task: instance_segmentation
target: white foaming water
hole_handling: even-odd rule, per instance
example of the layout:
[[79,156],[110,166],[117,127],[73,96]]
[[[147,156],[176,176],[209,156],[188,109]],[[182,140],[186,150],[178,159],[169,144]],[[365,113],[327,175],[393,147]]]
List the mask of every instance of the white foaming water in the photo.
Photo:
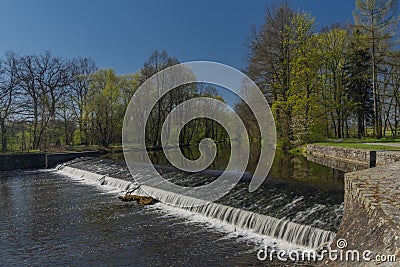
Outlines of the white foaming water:
[[[146,191],[153,197],[161,202],[157,207],[160,207],[168,212],[181,216],[193,221],[206,222],[227,232],[237,232],[241,236],[252,239],[263,240],[263,243],[277,243],[279,247],[290,248],[315,249],[319,247],[323,244],[331,242],[336,235],[332,232],[306,225],[295,223],[285,219],[279,219],[265,215],[232,207],[217,203],[209,203],[205,205],[197,206],[200,200],[154,188],[144,187],[145,190],[139,188],[137,183],[94,173],[67,166],[61,165],[56,168],[60,173],[76,179],[84,179],[98,185],[100,184],[115,189],[122,191],[134,190],[132,193],[136,195],[147,195]],[[172,208],[170,205],[177,206]]]
[[280,249],[284,249],[288,251],[297,250],[310,250],[309,248],[302,246],[294,244],[275,238],[268,236],[262,235],[250,230],[241,229],[233,225],[226,222],[221,221],[217,219],[205,216],[201,214],[195,213],[186,209],[179,208],[166,204],[162,203],[158,203],[152,207],[152,208],[166,214],[164,216],[175,216],[183,218],[188,221],[195,224],[202,224],[212,230],[216,230],[226,234],[224,237],[220,238],[221,240],[226,239],[234,239],[238,241],[245,242],[250,242],[256,245],[253,249],[249,249],[249,253],[257,251],[261,248],[265,248],[267,246],[273,246]]
[[[115,180],[119,180],[122,186],[120,188],[117,183],[111,183],[111,186],[106,183],[106,176],[86,171],[80,169],[74,168],[68,166],[60,165],[55,168],[55,170],[57,173],[68,177],[75,181],[83,183],[88,185],[95,186],[105,193],[117,194],[121,194],[122,189],[127,181],[116,179]],[[111,180],[114,180],[112,177]]]

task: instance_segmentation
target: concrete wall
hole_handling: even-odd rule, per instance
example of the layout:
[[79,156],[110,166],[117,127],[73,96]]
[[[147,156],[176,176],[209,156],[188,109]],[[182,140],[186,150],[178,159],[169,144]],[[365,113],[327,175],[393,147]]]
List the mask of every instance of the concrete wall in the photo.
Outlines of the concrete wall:
[[95,151],[88,152],[82,152],[60,153],[55,153],[47,154],[43,153],[23,154],[10,154],[0,155],[0,171],[12,170],[17,169],[29,169],[48,168],[52,168],[61,163],[66,161],[80,157],[87,157],[91,156],[94,157],[99,155],[99,152]]
[[24,169],[45,168],[46,166],[46,155],[43,153],[33,153],[35,154],[30,154],[0,155],[0,171],[18,169]]

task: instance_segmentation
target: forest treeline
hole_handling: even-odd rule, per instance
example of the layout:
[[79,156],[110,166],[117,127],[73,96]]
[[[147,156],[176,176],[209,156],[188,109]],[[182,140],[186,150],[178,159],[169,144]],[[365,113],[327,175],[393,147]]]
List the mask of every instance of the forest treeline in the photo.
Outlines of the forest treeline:
[[283,147],[290,147],[305,143],[328,138],[340,138],[373,136],[378,139],[386,136],[397,137],[399,128],[400,104],[400,54],[398,48],[398,0],[357,0],[353,24],[335,24],[316,32],[316,23],[309,13],[296,11],[291,8],[286,1],[272,6],[267,9],[264,23],[261,27],[253,29],[249,44],[249,49],[247,73],[263,91],[272,107],[276,122],[278,136]]
[[[128,101],[123,93],[133,89],[137,79],[135,75],[128,75],[118,76],[111,70],[98,70],[94,62],[89,58],[78,58],[69,60],[53,56],[48,52],[40,55],[34,55],[20,56],[12,52],[7,52],[0,62],[0,116],[1,148],[3,152],[11,151],[44,150],[76,143],[88,144],[97,143],[104,145],[112,143],[118,137],[114,129],[122,126],[116,118],[123,116],[124,101]],[[124,89],[117,93],[116,87]]]
[[[70,60],[52,56],[49,52],[39,55],[20,56],[12,52],[8,52],[0,62],[0,125],[1,151],[51,150],[80,145],[94,145],[106,148],[113,144],[121,144],[122,127],[125,111],[134,93],[144,81],[163,69],[179,63],[177,59],[169,56],[165,51],[160,52],[155,51],[144,64],[140,71],[134,74],[118,75],[111,69],[98,69],[91,58],[77,58]],[[153,109],[146,126],[147,131],[146,144],[150,147],[158,147],[161,143],[160,130],[165,119],[172,109],[185,100],[200,96],[207,96],[223,100],[216,89],[206,84],[199,83],[176,89],[162,98]],[[187,144],[206,137],[223,140],[226,136],[226,132],[216,123],[207,119],[201,119],[191,123],[183,129],[180,139],[180,143]]]
[[[276,122],[278,139],[284,148],[288,148],[313,141],[329,138],[340,138],[373,136],[378,139],[384,137],[397,137],[399,133],[400,101],[400,53],[397,40],[398,34],[397,0],[356,0],[353,24],[334,24],[319,31],[314,18],[308,13],[292,9],[285,1],[267,7],[264,23],[252,30],[248,43],[248,65],[244,71],[261,89],[271,106]],[[112,69],[99,69],[91,58],[66,59],[54,56],[48,52],[37,55],[20,55],[8,51],[0,60],[0,129],[1,151],[45,150],[78,145],[97,145],[105,147],[121,143],[122,124],[126,108],[133,94],[144,81],[162,69],[179,63],[177,58],[168,56],[166,52],[155,51],[136,74],[117,75]],[[147,123],[147,146],[159,146],[162,123],[170,111],[185,100],[203,95],[223,100],[218,89],[206,84],[193,84],[173,91],[162,98],[155,107]],[[219,124],[207,119],[200,119],[191,122],[184,128],[180,136],[180,144],[188,144],[206,137],[221,140],[226,139],[226,133]],[[253,117],[245,113],[250,109],[238,103],[235,107],[251,131],[256,132]]]

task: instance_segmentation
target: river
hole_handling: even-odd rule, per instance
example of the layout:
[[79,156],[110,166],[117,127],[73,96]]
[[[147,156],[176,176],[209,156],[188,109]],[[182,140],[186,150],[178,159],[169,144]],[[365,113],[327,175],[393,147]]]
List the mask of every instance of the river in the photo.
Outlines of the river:
[[[65,175],[56,170],[41,170],[0,172],[0,265],[5,266],[85,265],[156,266],[243,266],[265,264],[257,260],[257,252],[263,245],[286,247],[293,249],[305,249],[300,240],[298,245],[287,237],[281,239],[274,236],[266,236],[253,231],[247,231],[234,223],[249,212],[262,215],[264,222],[273,222],[269,218],[286,223],[279,230],[289,231],[292,226],[288,222],[304,227],[302,234],[309,233],[311,226],[333,234],[338,228],[343,213],[343,173],[339,171],[308,161],[304,157],[278,152],[268,180],[252,195],[246,195],[247,181],[242,182],[228,195],[214,204],[222,211],[228,207],[233,207],[239,211],[233,224],[224,223],[202,211],[184,210],[159,203],[153,206],[140,206],[134,203],[120,202],[116,197],[121,191],[109,186],[105,186],[77,177]],[[72,162],[70,166],[105,174],[113,174],[121,179],[132,180],[127,173],[123,174],[125,166],[116,160],[120,155],[112,155],[113,160],[99,159]],[[176,181],[184,180],[191,185],[192,178],[200,179],[198,176],[182,176],[168,170],[163,173]],[[223,168],[224,157],[211,166],[212,170]],[[157,164],[165,164],[161,155],[154,153],[158,157]],[[204,180],[211,175],[199,177]]]

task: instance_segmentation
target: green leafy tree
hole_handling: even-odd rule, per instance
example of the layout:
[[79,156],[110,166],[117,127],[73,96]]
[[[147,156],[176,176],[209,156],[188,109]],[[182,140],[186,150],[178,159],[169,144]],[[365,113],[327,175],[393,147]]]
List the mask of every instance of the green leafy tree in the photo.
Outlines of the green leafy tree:
[[[161,98],[161,93],[159,89],[158,94],[158,100],[156,104],[150,115],[150,118],[146,128],[147,129],[146,142],[147,144],[152,146],[157,147],[161,146],[161,137],[160,133],[162,128],[162,125],[168,113],[168,107],[170,107],[173,102],[168,100],[168,98]],[[160,51],[154,51],[150,56],[148,60],[140,71],[141,79],[142,83],[148,79],[155,74],[164,69],[179,63],[177,58],[168,56],[166,51],[158,52]],[[158,88],[161,88],[162,80],[157,80]]]
[[314,20],[308,13],[298,13],[291,18],[288,31],[291,37],[289,45],[293,48],[293,60],[291,61],[290,74],[291,78],[289,90],[288,104],[290,105],[293,111],[292,120],[292,129],[294,137],[292,142],[294,146],[312,141],[312,138],[317,136],[320,131],[319,124],[321,115],[320,94],[321,81],[319,71],[320,61],[318,52],[318,37],[315,33],[314,26]]
[[349,36],[348,31],[339,25],[332,25],[331,27],[325,28],[319,36],[320,54],[320,59],[322,63],[321,70],[323,77],[323,81],[321,93],[326,126],[326,137],[330,137],[330,133],[329,128],[333,129],[334,133],[334,137],[339,138],[345,137],[345,130],[347,124],[347,120],[349,116],[349,100],[346,95],[346,70],[345,70],[347,50],[349,45]]
[[276,123],[278,138],[283,149],[287,149],[298,144],[310,141],[315,132],[319,131],[317,126],[318,116],[318,91],[320,80],[318,70],[319,61],[317,57],[317,37],[314,32],[314,21],[308,13],[294,12],[285,2],[267,9],[265,21],[260,30],[254,30],[249,43],[249,65],[247,69],[247,73],[263,91],[272,108]]
[[139,87],[140,85],[140,81],[141,77],[139,72],[131,74],[127,74],[119,76],[119,85],[121,92],[121,94],[123,101],[124,108],[126,109],[132,97]]
[[15,53],[10,52],[6,53],[5,60],[0,61],[0,124],[1,146],[1,152],[7,152],[8,148],[8,124],[11,120],[13,116],[17,113],[18,108],[17,101],[17,96],[20,96],[20,93],[18,89],[17,68],[17,63],[18,59]]
[[264,23],[258,30],[254,28],[248,45],[249,51],[248,60],[249,64],[246,70],[247,74],[259,87],[263,92],[268,101],[272,107],[276,123],[278,139],[284,149],[289,147],[293,140],[292,121],[292,108],[288,102],[291,79],[291,69],[293,57],[293,49],[290,38],[290,20],[296,13],[285,3],[284,3],[267,8]]

